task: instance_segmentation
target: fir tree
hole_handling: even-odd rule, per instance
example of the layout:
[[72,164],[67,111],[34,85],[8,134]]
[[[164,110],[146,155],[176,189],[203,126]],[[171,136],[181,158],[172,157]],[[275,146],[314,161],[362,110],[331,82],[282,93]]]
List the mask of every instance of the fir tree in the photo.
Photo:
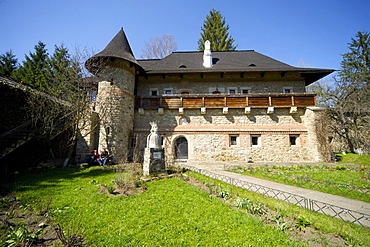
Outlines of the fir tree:
[[2,76],[8,78],[15,79],[16,77],[16,73],[18,69],[18,61],[16,57],[13,53],[11,49],[10,51],[9,51],[2,55],[0,55],[0,76]]
[[50,74],[49,59],[46,47],[46,45],[40,41],[35,46],[35,50],[33,54],[31,51],[28,57],[26,54],[25,59],[26,59],[23,63],[20,69],[19,79],[24,83],[29,85],[34,88],[44,91],[47,91],[50,81]]
[[208,15],[207,15],[202,27],[201,28],[201,36],[198,41],[198,50],[203,52],[204,48],[204,44],[207,39],[211,42],[211,51],[227,51],[236,49],[237,45],[234,45],[234,40],[229,33],[229,25],[226,24],[225,18],[221,15],[220,11],[212,9]]
[[71,58],[68,49],[62,45],[60,46],[55,46],[54,55],[49,59],[50,67],[50,76],[52,85],[51,85],[49,93],[53,95],[58,97],[62,96],[66,100],[65,96],[67,96],[66,92],[70,92],[76,90],[77,90],[78,83],[77,82],[80,76],[80,69],[78,63],[74,62]]

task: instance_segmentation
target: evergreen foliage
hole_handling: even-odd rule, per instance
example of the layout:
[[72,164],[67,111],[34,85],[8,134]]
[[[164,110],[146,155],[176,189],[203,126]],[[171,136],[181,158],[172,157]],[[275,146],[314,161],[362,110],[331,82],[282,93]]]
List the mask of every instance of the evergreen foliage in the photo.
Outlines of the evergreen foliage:
[[57,97],[60,97],[66,100],[69,100],[66,97],[68,92],[75,91],[77,90],[78,82],[81,72],[78,62],[72,60],[69,53],[68,49],[62,45],[60,46],[55,46],[54,55],[49,59],[50,67],[50,71],[51,83],[53,84],[52,89],[49,93]]
[[360,87],[364,86],[368,84],[370,80],[370,34],[367,32],[358,32],[355,37],[349,45],[350,52],[344,54],[343,59],[341,63],[341,69],[339,74],[342,82],[348,82],[352,84],[359,84]]
[[345,144],[341,148],[345,150],[335,150],[338,151],[347,151],[357,153],[370,153],[370,145],[369,141],[370,135],[370,112],[369,108],[370,102],[370,88],[369,84],[370,78],[370,34],[367,32],[358,32],[348,45],[349,51],[343,55],[343,59],[341,63],[341,68],[338,74],[339,78],[335,80],[335,84],[330,86],[318,85],[313,89],[318,95],[325,106],[329,107],[328,113],[329,121],[328,125],[337,143]]
[[235,41],[229,33],[229,25],[226,24],[225,18],[221,15],[220,11],[212,9],[208,15],[207,15],[202,27],[201,28],[201,36],[198,41],[198,50],[203,52],[204,48],[204,44],[207,39],[211,42],[211,51],[228,51],[236,49],[237,45],[234,45],[234,41]]
[[46,45],[40,41],[34,46],[35,52],[30,52],[29,56],[25,55],[25,60],[19,72],[19,78],[23,83],[27,84],[32,87],[43,91],[47,91],[49,87],[50,77],[50,62],[46,47]]
[[16,57],[13,53],[11,49],[10,51],[9,51],[2,55],[0,55],[0,76],[2,76],[8,78],[15,79],[16,77],[16,73],[18,69],[18,61]]

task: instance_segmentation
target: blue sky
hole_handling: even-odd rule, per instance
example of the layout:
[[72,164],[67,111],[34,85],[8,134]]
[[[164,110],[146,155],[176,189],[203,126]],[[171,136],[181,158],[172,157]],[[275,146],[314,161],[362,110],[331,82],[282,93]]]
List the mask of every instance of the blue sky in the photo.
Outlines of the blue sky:
[[206,16],[212,8],[220,11],[225,18],[230,27],[229,32],[235,40],[239,50],[253,50],[294,66],[339,69],[342,58],[341,54],[348,52],[348,44],[358,31],[365,31],[370,32],[370,0],[241,0],[237,1],[205,0],[145,0],[141,1],[123,0],[6,0],[0,0],[0,22],[1,28],[0,55],[11,49],[17,57],[19,62],[24,61],[24,56],[34,49],[35,44],[39,41],[45,42],[50,54],[54,49],[54,45],[65,44],[72,54],[76,47],[85,48],[98,52],[103,49],[119,30],[123,26],[136,58],[140,58],[141,52],[145,45],[150,39],[167,33],[174,35],[179,51],[192,51],[197,49],[197,42],[200,36],[200,29]]

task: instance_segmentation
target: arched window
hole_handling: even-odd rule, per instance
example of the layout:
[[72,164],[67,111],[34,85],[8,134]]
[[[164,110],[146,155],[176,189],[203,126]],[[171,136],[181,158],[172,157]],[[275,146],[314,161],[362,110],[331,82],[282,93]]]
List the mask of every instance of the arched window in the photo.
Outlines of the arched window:
[[175,154],[175,159],[188,159],[188,143],[186,138],[184,137],[180,137],[175,140],[174,152]]

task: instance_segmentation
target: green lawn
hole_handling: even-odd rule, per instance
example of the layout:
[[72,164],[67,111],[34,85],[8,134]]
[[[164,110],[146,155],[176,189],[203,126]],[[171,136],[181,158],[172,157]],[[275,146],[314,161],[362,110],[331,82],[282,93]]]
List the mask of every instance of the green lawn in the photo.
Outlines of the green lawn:
[[337,163],[344,163],[357,164],[366,165],[370,166],[370,155],[361,155],[350,153],[344,154],[340,153],[342,154],[336,154],[342,157],[342,160],[339,162]]
[[178,178],[164,179],[147,183],[147,191],[139,195],[127,196],[118,196],[99,194],[99,184],[111,184],[117,173],[92,167],[88,169],[76,171],[72,169],[55,169],[36,175],[25,176],[16,183],[16,194],[18,198],[31,207],[42,208],[48,198],[52,199],[50,206],[49,213],[64,229],[82,229],[88,246],[251,246],[300,246],[304,244],[290,240],[286,234],[269,225],[265,225],[259,220],[239,210],[234,209],[216,197],[210,197],[208,193],[200,190]]
[[338,163],[331,165],[261,165],[263,166],[249,165],[230,168],[230,171],[241,173],[245,175],[253,176],[264,179],[295,186],[316,190],[367,202],[370,202],[370,165],[352,165],[348,164]]

